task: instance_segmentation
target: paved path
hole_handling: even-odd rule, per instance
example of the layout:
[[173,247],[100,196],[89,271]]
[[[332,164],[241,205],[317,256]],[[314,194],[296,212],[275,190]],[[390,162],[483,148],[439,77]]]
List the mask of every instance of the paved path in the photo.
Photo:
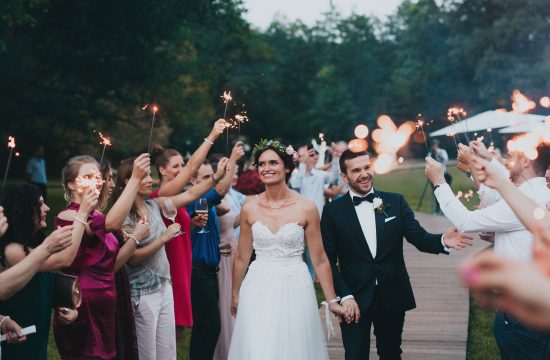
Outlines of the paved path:
[[[448,255],[434,255],[422,253],[405,241],[404,251],[407,267],[411,280],[417,304],[417,308],[406,313],[405,325],[403,336],[403,360],[434,360],[438,359],[453,360],[465,360],[467,340],[469,307],[468,291],[461,284],[456,272],[457,265],[465,257],[487,246],[487,243],[476,239],[474,247]],[[417,217],[421,224],[430,232],[442,232],[451,225],[445,217],[418,213]],[[334,319],[333,323],[337,334],[328,343],[328,348],[330,359],[344,359],[344,352],[338,322]],[[377,359],[374,337],[371,337],[371,359]],[[324,323],[324,312],[320,311],[321,315]]]

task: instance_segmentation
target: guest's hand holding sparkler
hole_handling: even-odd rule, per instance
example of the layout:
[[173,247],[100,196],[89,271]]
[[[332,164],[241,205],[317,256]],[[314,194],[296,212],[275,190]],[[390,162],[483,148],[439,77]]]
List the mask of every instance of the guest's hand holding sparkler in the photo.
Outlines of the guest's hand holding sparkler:
[[16,322],[12,320],[8,317],[1,316],[0,318],[1,324],[0,328],[0,332],[2,335],[6,335],[7,338],[6,341],[11,344],[16,343],[20,343],[26,340],[26,336],[21,333],[22,329]]
[[457,167],[462,171],[466,173],[471,172],[470,168],[473,155],[471,148],[465,145],[461,144],[458,145]]
[[425,175],[428,179],[434,186],[437,185],[445,184],[446,182],[444,175],[444,169],[442,165],[431,157],[426,157]]
[[134,160],[133,166],[132,173],[131,177],[139,181],[140,181],[150,174],[150,157],[149,153],[143,153]]
[[208,137],[209,141],[213,141],[219,137],[225,130],[228,124],[225,119],[218,119],[214,124],[214,125]]
[[234,145],[230,157],[230,161],[235,163],[242,158],[245,154],[244,146],[243,142],[239,141]]
[[68,325],[72,323],[77,319],[78,315],[78,311],[74,309],[71,309],[63,307],[61,308],[57,308],[58,317],[56,318],[64,325]]
[[470,143],[470,147],[474,152],[474,153],[478,155],[482,158],[490,161],[493,157],[492,153],[488,150],[483,142],[479,141],[471,141]]
[[0,206],[0,237],[2,237],[5,233],[7,231],[8,225],[7,219],[5,215],[4,216],[3,208],[4,207]]

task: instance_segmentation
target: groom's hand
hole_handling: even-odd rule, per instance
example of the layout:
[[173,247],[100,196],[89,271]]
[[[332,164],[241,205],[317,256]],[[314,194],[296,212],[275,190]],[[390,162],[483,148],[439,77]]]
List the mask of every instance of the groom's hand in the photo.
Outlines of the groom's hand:
[[467,246],[472,246],[473,242],[473,237],[460,233],[454,226],[445,233],[443,237],[443,241],[447,248],[451,248],[456,250],[460,250]]
[[341,303],[342,307],[346,310],[346,313],[343,318],[348,324],[354,321],[358,324],[360,317],[360,311],[359,307],[357,303],[354,298],[350,298],[348,299],[347,299]]
[[439,185],[447,183],[444,176],[444,169],[441,163],[437,162],[437,161],[430,157],[426,157],[425,174],[429,181],[434,185]]

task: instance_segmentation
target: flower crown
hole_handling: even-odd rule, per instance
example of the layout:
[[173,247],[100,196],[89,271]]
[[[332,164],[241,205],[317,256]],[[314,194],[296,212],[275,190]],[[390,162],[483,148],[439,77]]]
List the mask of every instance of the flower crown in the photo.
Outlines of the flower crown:
[[295,162],[298,157],[297,153],[291,145],[285,147],[281,142],[277,140],[273,140],[261,139],[259,143],[255,145],[252,154],[254,158],[258,152],[262,152],[268,148],[272,148],[284,153],[292,157]]

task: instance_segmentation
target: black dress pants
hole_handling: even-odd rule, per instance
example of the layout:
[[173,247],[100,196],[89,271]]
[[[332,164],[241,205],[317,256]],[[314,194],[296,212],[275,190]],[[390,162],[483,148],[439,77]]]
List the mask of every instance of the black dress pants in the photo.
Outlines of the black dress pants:
[[386,309],[379,296],[378,290],[375,290],[375,294],[372,302],[367,310],[366,314],[362,314],[359,323],[355,323],[347,324],[343,322],[341,327],[346,360],[362,360],[369,359],[370,347],[370,333],[371,325],[374,325],[374,332],[376,339],[377,354],[381,360],[397,360],[401,359],[401,340],[405,315],[405,311],[393,312]]
[[212,360],[221,329],[221,324],[219,308],[219,292],[217,276],[218,267],[205,265],[193,265],[191,281],[191,292],[193,323],[192,333],[190,343],[190,360]]

